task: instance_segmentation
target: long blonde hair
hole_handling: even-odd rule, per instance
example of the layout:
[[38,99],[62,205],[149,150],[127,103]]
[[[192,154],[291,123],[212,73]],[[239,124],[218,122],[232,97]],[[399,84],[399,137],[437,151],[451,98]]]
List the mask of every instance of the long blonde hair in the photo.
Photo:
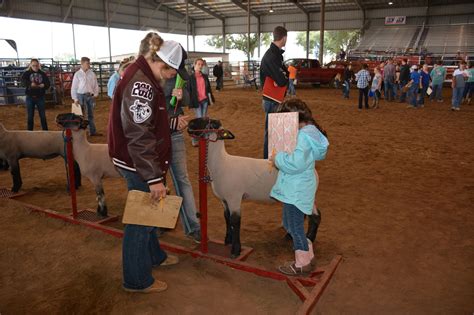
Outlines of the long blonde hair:
[[38,59],[36,58],[32,58],[30,61],[30,62],[27,69],[28,71],[32,70],[32,64],[33,62],[37,62],[39,67],[38,66],[38,70],[40,70],[40,64]]
[[160,57],[155,52],[159,51],[164,41],[163,40],[158,33],[154,32],[149,32],[141,41],[139,51],[139,55],[143,56],[147,59],[151,59],[153,61],[162,61]]

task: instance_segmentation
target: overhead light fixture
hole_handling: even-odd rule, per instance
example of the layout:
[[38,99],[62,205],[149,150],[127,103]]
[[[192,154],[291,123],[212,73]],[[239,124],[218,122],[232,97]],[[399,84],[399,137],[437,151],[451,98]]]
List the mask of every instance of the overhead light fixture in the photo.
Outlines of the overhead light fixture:
[[269,13],[273,13],[274,11],[272,7],[272,4],[269,11]]
[[393,5],[393,3],[394,2],[390,1],[389,0],[388,5]]

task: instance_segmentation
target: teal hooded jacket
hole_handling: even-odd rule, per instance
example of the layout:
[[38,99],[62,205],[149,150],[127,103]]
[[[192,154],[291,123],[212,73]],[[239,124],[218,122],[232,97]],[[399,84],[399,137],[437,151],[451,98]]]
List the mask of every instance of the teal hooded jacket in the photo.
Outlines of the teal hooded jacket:
[[309,215],[312,213],[317,187],[318,185],[315,173],[315,161],[322,160],[325,158],[329,144],[328,139],[313,125],[307,125],[299,130],[296,147],[293,153],[279,152],[275,158],[275,164],[279,171],[277,180],[271,191],[270,196],[282,202],[294,205],[302,212]]

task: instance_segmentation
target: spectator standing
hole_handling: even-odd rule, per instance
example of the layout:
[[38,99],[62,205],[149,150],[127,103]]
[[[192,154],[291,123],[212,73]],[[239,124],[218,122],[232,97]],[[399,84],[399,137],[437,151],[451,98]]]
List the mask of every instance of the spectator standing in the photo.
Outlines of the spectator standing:
[[368,89],[369,83],[371,79],[370,73],[369,73],[367,64],[363,64],[361,69],[356,75],[357,86],[359,90],[359,96],[358,109],[361,110],[362,108],[362,100],[364,96],[364,99],[365,109],[369,109],[368,100]]
[[107,85],[107,93],[110,98],[113,98],[115,87],[121,76],[124,69],[122,69],[123,65],[127,64],[130,60],[129,58],[125,58],[120,62],[119,67],[109,79]]
[[407,108],[417,108],[417,99],[418,91],[420,87],[420,78],[421,76],[416,65],[413,65],[410,69],[410,80],[408,84],[409,85],[408,96],[409,100],[409,104]]
[[395,96],[394,94],[395,99],[397,99],[399,98],[400,82],[400,66],[397,64],[396,63],[395,70],[395,75],[394,92]]
[[81,67],[74,75],[71,90],[71,96],[75,103],[81,105],[83,116],[88,118],[89,124],[89,130],[90,136],[101,136],[101,134],[96,132],[96,128],[94,118],[95,99],[99,94],[99,89],[97,79],[95,73],[90,68],[90,59],[87,57],[81,57]]
[[217,61],[219,62],[213,67],[213,74],[216,78],[216,90],[219,91],[222,89],[223,89],[223,74],[224,74],[223,70],[223,66],[221,61]]
[[[287,37],[287,30],[281,26],[276,26],[273,31],[273,41],[261,60],[260,73],[261,86],[263,87],[267,76],[271,78],[278,86],[283,87],[288,85],[288,72],[286,67],[283,62],[283,55],[284,51],[282,48],[286,45]],[[265,124],[264,139],[263,158],[268,159],[268,114],[275,112],[279,104],[269,98],[263,97],[263,106],[265,113]]]
[[403,60],[402,58],[402,64],[400,68],[400,86],[399,86],[401,90],[400,99],[400,103],[406,102],[407,92],[404,92],[402,88],[406,86],[408,83],[410,79],[410,68],[408,64],[408,61],[405,57]]
[[343,76],[343,97],[347,99],[349,98],[350,88],[351,82],[354,78],[354,73],[352,70],[352,65],[350,64],[345,66]]
[[455,70],[453,74],[452,87],[453,91],[452,96],[452,105],[451,110],[455,111],[459,111],[462,99],[463,94],[469,74],[465,69],[465,63],[460,61],[459,68]]
[[346,54],[346,52],[341,48],[338,56],[341,61],[345,60]]
[[471,64],[470,68],[467,70],[469,77],[466,83],[466,85],[463,93],[463,97],[464,101],[468,104],[472,103],[471,102],[472,93],[474,89],[474,65]]
[[46,74],[42,70],[38,59],[31,59],[30,64],[26,72],[23,73],[21,79],[22,84],[26,87],[25,93],[26,93],[27,122],[27,129],[31,131],[34,129],[34,117],[35,107],[37,108],[41,123],[42,130],[48,130],[47,121],[45,111],[45,92],[50,86],[50,81]]
[[420,84],[421,86],[420,93],[418,101],[418,105],[421,107],[424,107],[424,99],[426,95],[428,87],[430,86],[430,75],[427,64],[424,64],[421,71],[420,72]]
[[203,60],[203,66],[201,70],[202,73],[208,76],[209,76],[209,68],[206,60]]
[[288,67],[289,76],[288,93],[291,96],[296,96],[296,92],[294,83],[295,83],[297,72],[297,68],[292,64],[291,63]]
[[395,77],[396,73],[395,66],[393,63],[392,59],[389,59],[384,67],[383,72],[384,87],[384,91],[385,99],[390,102],[394,100],[395,98]]
[[432,102],[435,98],[438,102],[443,102],[442,96],[442,92],[443,84],[445,80],[446,76],[446,70],[441,64],[439,61],[436,61],[434,67],[431,72],[430,75],[432,82],[432,94],[430,95],[430,99]]
[[[181,221],[183,225],[185,235],[192,239],[197,243],[201,241],[200,225],[197,216],[197,210],[192,187],[188,174],[187,165],[187,158],[184,135],[180,127],[175,130],[171,129],[171,147],[172,151],[170,167],[170,173],[177,195],[183,197],[183,202],[180,211]],[[190,102],[190,97],[187,89],[175,89],[176,76],[165,81],[163,88],[169,117],[173,121],[176,117],[178,125],[181,121],[183,125],[187,125],[187,116],[184,116],[183,106],[189,106]],[[170,102],[173,96],[177,97],[177,101],[173,107]],[[183,49],[183,60],[186,60],[187,56]]]
[[[201,72],[203,64],[203,59],[199,58],[194,61],[194,73],[190,77],[188,88],[191,100],[190,101],[189,107],[194,109],[195,115],[196,118],[207,117],[208,106],[214,101],[209,80],[207,75],[206,75]],[[192,142],[193,146],[198,146],[198,140],[193,137]]]
[[371,90],[373,94],[374,99],[373,101],[372,108],[376,109],[377,108],[379,107],[379,102],[381,94],[381,87],[383,79],[378,68],[374,68],[374,77],[372,83]]

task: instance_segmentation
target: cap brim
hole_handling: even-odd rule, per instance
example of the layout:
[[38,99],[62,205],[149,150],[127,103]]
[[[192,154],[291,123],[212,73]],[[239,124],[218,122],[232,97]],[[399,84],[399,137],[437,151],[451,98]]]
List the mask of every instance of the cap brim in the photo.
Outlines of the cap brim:
[[188,81],[189,79],[189,75],[186,69],[184,68],[176,70],[177,72],[183,80]]

